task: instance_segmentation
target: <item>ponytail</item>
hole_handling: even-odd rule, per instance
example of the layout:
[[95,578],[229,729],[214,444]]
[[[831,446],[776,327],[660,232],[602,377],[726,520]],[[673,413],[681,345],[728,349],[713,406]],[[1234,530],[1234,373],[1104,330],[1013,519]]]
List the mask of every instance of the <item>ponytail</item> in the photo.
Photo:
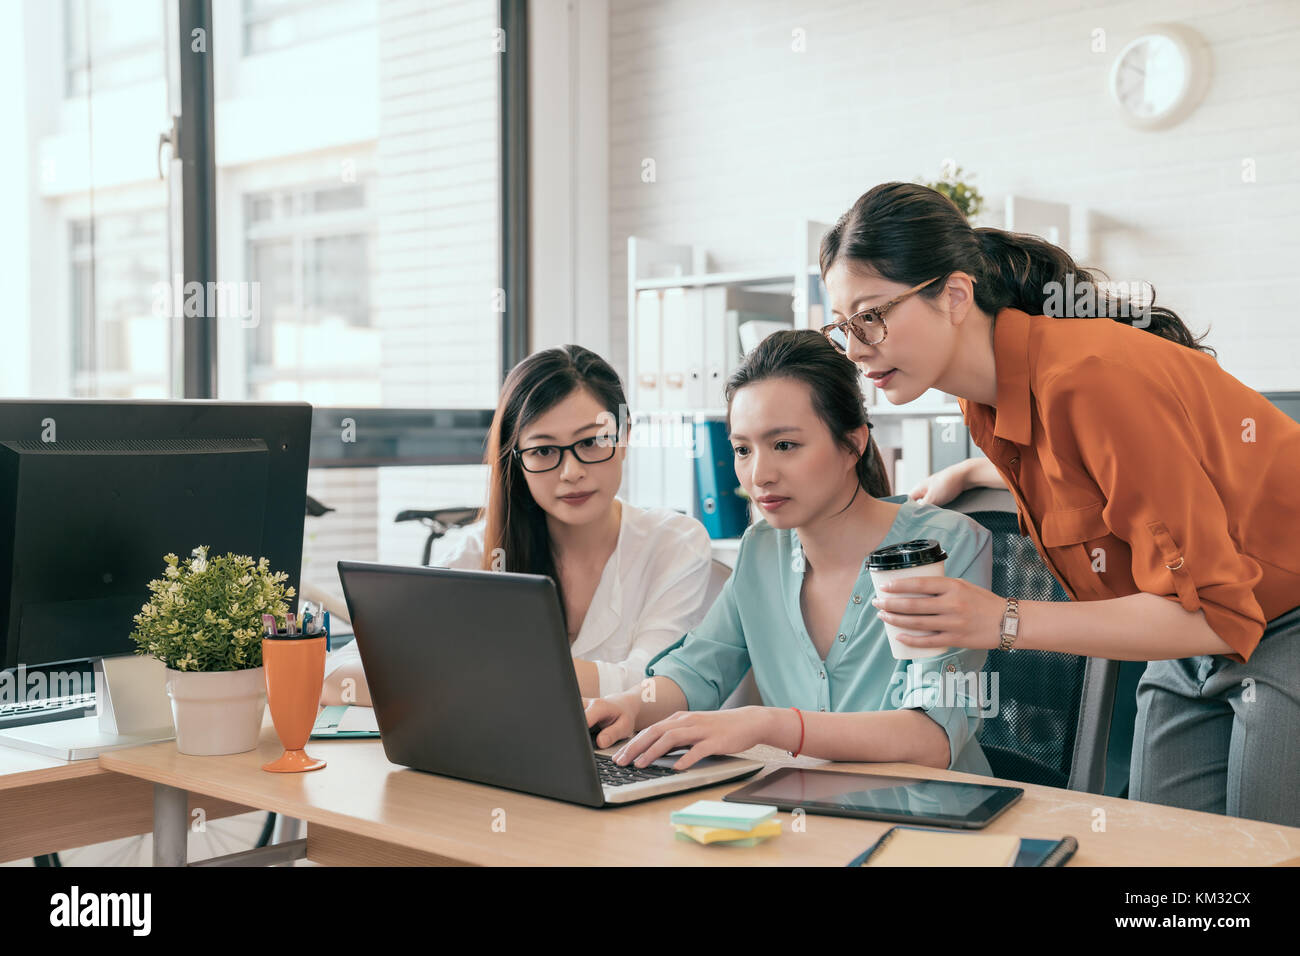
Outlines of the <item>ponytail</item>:
[[[1155,288],[1143,282],[1141,291],[1128,290],[1123,283],[1097,282],[1093,275],[1105,272],[1081,269],[1066,251],[1038,237],[989,227],[972,228],[951,198],[920,184],[893,182],[876,185],[859,199],[821,239],[820,266],[822,277],[841,256],[866,265],[886,279],[911,286],[937,276],[944,278],[959,270],[975,277],[974,295],[977,306],[994,318],[1001,309],[1011,307],[1032,315],[1105,317],[1146,331],[1192,349],[1217,355],[1214,349],[1201,343],[1208,332],[1196,338],[1173,310],[1155,306]],[[935,283],[916,294],[932,302],[943,292],[944,282]]]
[[[986,227],[973,229],[985,268],[978,275],[976,302],[993,316],[1001,308],[1009,306],[1033,315],[1068,317],[1080,311],[1095,317],[1105,317],[1143,329],[1187,347],[1217,355],[1213,348],[1201,344],[1206,334],[1195,338],[1178,315],[1168,308],[1155,306],[1155,288],[1151,285],[1149,299],[1142,293],[1108,281],[1098,282],[1093,273],[1106,274],[1100,270],[1087,270],[1078,266],[1064,250],[1036,236]],[[1077,309],[1077,302],[1086,297],[1087,304],[1083,310]],[[981,303],[981,294],[989,305]]]

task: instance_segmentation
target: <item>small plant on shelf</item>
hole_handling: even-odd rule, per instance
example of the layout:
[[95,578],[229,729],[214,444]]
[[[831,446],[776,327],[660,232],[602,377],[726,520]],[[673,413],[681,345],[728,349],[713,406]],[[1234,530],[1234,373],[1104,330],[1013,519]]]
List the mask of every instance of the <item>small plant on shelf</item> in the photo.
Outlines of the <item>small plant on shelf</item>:
[[964,179],[973,179],[975,174],[966,174],[962,168],[948,159],[941,167],[941,179],[931,182],[920,181],[922,184],[947,196],[958,208],[968,220],[972,220],[983,211],[985,203],[983,195],[971,184]]

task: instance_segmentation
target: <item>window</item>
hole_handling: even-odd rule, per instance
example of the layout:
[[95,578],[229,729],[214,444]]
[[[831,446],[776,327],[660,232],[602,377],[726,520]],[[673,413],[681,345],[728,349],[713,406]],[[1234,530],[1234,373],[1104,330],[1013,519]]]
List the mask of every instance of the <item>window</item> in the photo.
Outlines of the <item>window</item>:
[[127,4],[112,0],[64,0],[65,48],[65,96],[71,98],[89,95],[92,85],[98,90],[114,89],[162,77],[164,64],[163,28],[165,17],[161,0],[140,0]]
[[171,328],[161,309],[168,297],[157,292],[173,271],[167,183],[159,179],[154,154],[160,131],[168,127],[164,0],[137,0],[128,4],[106,0],[0,3],[0,34],[6,41],[3,123],[7,140],[0,185],[5,213],[0,219],[0,248],[3,252],[5,308],[0,324],[0,393],[7,397],[78,398],[165,398],[173,396]]
[[69,231],[71,330],[70,368],[73,397],[120,398],[170,398],[167,360],[170,325],[166,261],[166,211],[157,208],[71,221]]
[[[357,409],[358,429],[377,428],[365,409],[493,409],[500,384],[500,267],[499,56],[492,45],[499,14],[496,0],[431,0],[416,3],[244,0],[239,4],[214,4],[214,83],[216,98],[218,272],[220,280],[256,292],[260,315],[256,323],[228,320],[218,325],[220,399],[305,400],[341,435],[340,408]],[[417,523],[394,524],[399,510],[482,505],[488,476],[483,465],[313,468],[308,492],[336,511],[306,520],[302,581],[338,594],[337,559],[358,557],[412,564],[419,560],[426,531]]]
[[[360,467],[317,467],[308,477],[308,491],[338,510],[307,522],[303,572],[338,584],[332,562],[341,556],[417,561],[425,530],[392,521],[400,509],[481,505],[487,482],[482,465],[429,464],[461,455],[411,457],[411,436],[448,433],[446,424],[404,424],[427,409],[448,409],[475,419],[467,431],[481,435],[483,410],[494,408],[501,379],[502,278],[500,70],[498,0],[225,0],[211,4],[207,57],[191,57],[180,39],[203,7],[166,0],[27,0],[0,4],[0,36],[23,37],[54,56],[30,55],[12,73],[23,82],[6,86],[8,129],[16,131],[0,190],[8,190],[0,238],[17,282],[7,285],[0,387],[6,396],[148,398],[181,396],[182,354],[208,365],[204,343],[183,340],[183,242],[215,252],[216,284],[234,302],[203,301],[216,326],[216,398],[227,400],[306,400],[326,422],[342,409],[396,411],[399,433],[392,452]],[[159,178],[154,151],[182,99],[168,76],[182,76],[187,84],[208,64],[213,72],[214,155],[189,158],[215,163],[215,224],[199,233],[181,221],[183,196],[194,200],[199,179]],[[511,49],[526,49],[523,22],[514,28]]]
[[[300,399],[323,405],[405,408],[494,408],[500,383],[500,121],[498,73],[502,62],[492,43],[499,13],[493,0],[432,0],[423,3],[347,4],[369,14],[342,32],[324,31],[338,3],[252,0],[241,5],[214,5],[214,84],[216,99],[218,272],[221,283],[246,284],[245,297],[260,301],[260,320],[219,323],[219,397],[227,399]],[[285,18],[320,23],[248,58],[232,48],[241,28]]]
[[289,189],[245,195],[246,252],[250,302],[256,302],[258,314],[245,338],[248,379],[247,398],[257,400],[306,400],[325,405],[380,405],[382,365],[379,330],[373,327],[370,307],[371,227],[363,185],[325,186],[308,189]]
[[281,49],[305,42],[346,32],[374,20],[374,4],[353,0],[243,0],[243,54],[248,55]]

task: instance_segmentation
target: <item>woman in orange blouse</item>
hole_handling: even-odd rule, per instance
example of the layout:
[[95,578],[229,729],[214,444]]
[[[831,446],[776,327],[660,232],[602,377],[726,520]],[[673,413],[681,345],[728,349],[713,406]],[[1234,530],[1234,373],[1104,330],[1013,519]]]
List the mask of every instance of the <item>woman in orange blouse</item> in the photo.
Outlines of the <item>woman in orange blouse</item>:
[[989,459],[934,480],[960,484],[1006,484],[1017,502],[1021,527],[1076,603],[1017,601],[953,578],[913,578],[904,589],[924,597],[879,596],[878,605],[887,621],[938,633],[908,641],[918,647],[1031,648],[1113,659],[1150,661],[1140,683],[1130,782],[1131,798],[1300,826],[1300,521],[1300,425],[1225,371],[1173,311],[1102,288],[1061,249],[1036,237],[971,226],[950,199],[924,186],[887,182],[865,193],[822,239],[820,258],[833,324],[824,330],[895,405],[908,403],[932,387],[957,396],[973,439]]

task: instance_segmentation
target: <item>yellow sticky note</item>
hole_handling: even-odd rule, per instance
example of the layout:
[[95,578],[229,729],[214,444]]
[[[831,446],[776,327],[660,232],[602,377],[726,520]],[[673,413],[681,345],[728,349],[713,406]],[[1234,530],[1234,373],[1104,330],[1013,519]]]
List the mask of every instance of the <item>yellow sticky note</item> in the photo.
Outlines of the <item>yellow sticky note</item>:
[[780,819],[772,819],[762,823],[750,830],[743,830],[693,825],[673,824],[676,831],[704,844],[764,838],[780,834],[782,828]]

